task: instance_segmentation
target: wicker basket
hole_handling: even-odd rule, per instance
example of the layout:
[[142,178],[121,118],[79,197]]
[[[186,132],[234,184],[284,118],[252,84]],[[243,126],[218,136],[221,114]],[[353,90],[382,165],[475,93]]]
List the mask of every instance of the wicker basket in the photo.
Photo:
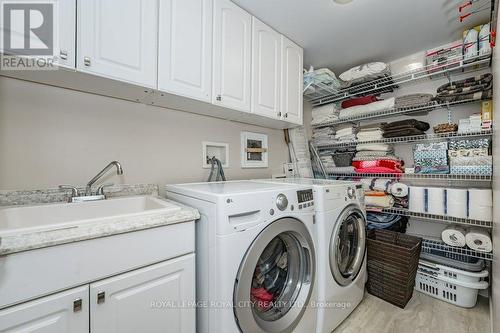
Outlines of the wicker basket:
[[417,271],[422,241],[420,238],[386,230],[370,230],[367,235],[368,251],[367,265],[368,273],[368,277],[367,288],[368,292],[399,307],[404,308],[411,298],[415,284],[415,279]]

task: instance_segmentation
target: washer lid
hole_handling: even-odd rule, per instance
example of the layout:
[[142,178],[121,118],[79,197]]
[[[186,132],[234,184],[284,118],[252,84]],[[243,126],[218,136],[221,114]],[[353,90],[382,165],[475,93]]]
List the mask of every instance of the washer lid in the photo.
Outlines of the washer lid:
[[268,333],[291,332],[299,322],[302,317],[310,298],[313,289],[315,266],[313,241],[306,227],[301,221],[291,218],[282,218],[272,223],[260,233],[249,248],[240,266],[234,288],[234,307],[236,320],[242,332]]
[[362,211],[357,206],[348,206],[340,215],[334,227],[330,242],[329,252],[330,270],[337,283],[342,286],[349,285],[356,278],[362,267],[363,259],[364,261],[366,239],[365,230],[365,217]]

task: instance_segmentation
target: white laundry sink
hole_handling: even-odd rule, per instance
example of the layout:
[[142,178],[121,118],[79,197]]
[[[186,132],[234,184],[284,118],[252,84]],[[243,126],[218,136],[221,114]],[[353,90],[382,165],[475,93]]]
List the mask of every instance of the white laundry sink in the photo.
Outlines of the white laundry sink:
[[134,196],[130,197],[116,198],[97,201],[77,203],[61,203],[31,206],[16,207],[0,209],[0,237],[16,233],[28,233],[51,230],[70,228],[76,228],[82,224],[97,223],[101,220],[109,218],[126,217],[131,217],[143,214],[168,212],[181,209],[180,207],[169,202],[152,196]]

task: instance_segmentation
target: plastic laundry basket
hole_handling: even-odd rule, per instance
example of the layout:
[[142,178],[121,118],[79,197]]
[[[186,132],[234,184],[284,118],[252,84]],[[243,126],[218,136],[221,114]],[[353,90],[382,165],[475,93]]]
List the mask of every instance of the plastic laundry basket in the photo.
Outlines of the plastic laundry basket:
[[488,271],[484,270],[480,272],[470,272],[442,265],[420,260],[415,283],[416,290],[447,302],[462,307],[469,308],[474,307],[477,301],[478,290],[488,288],[488,282],[481,280],[488,276]]

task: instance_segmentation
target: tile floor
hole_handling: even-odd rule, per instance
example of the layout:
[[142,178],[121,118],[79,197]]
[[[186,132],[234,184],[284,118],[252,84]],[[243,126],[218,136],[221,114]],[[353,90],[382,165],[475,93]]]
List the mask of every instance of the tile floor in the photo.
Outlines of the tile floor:
[[341,333],[418,333],[490,333],[489,304],[488,298],[480,297],[476,307],[469,309],[460,308],[455,306],[415,291],[413,297],[407,305],[405,309],[401,309],[367,293],[363,301],[351,314],[333,333]]

